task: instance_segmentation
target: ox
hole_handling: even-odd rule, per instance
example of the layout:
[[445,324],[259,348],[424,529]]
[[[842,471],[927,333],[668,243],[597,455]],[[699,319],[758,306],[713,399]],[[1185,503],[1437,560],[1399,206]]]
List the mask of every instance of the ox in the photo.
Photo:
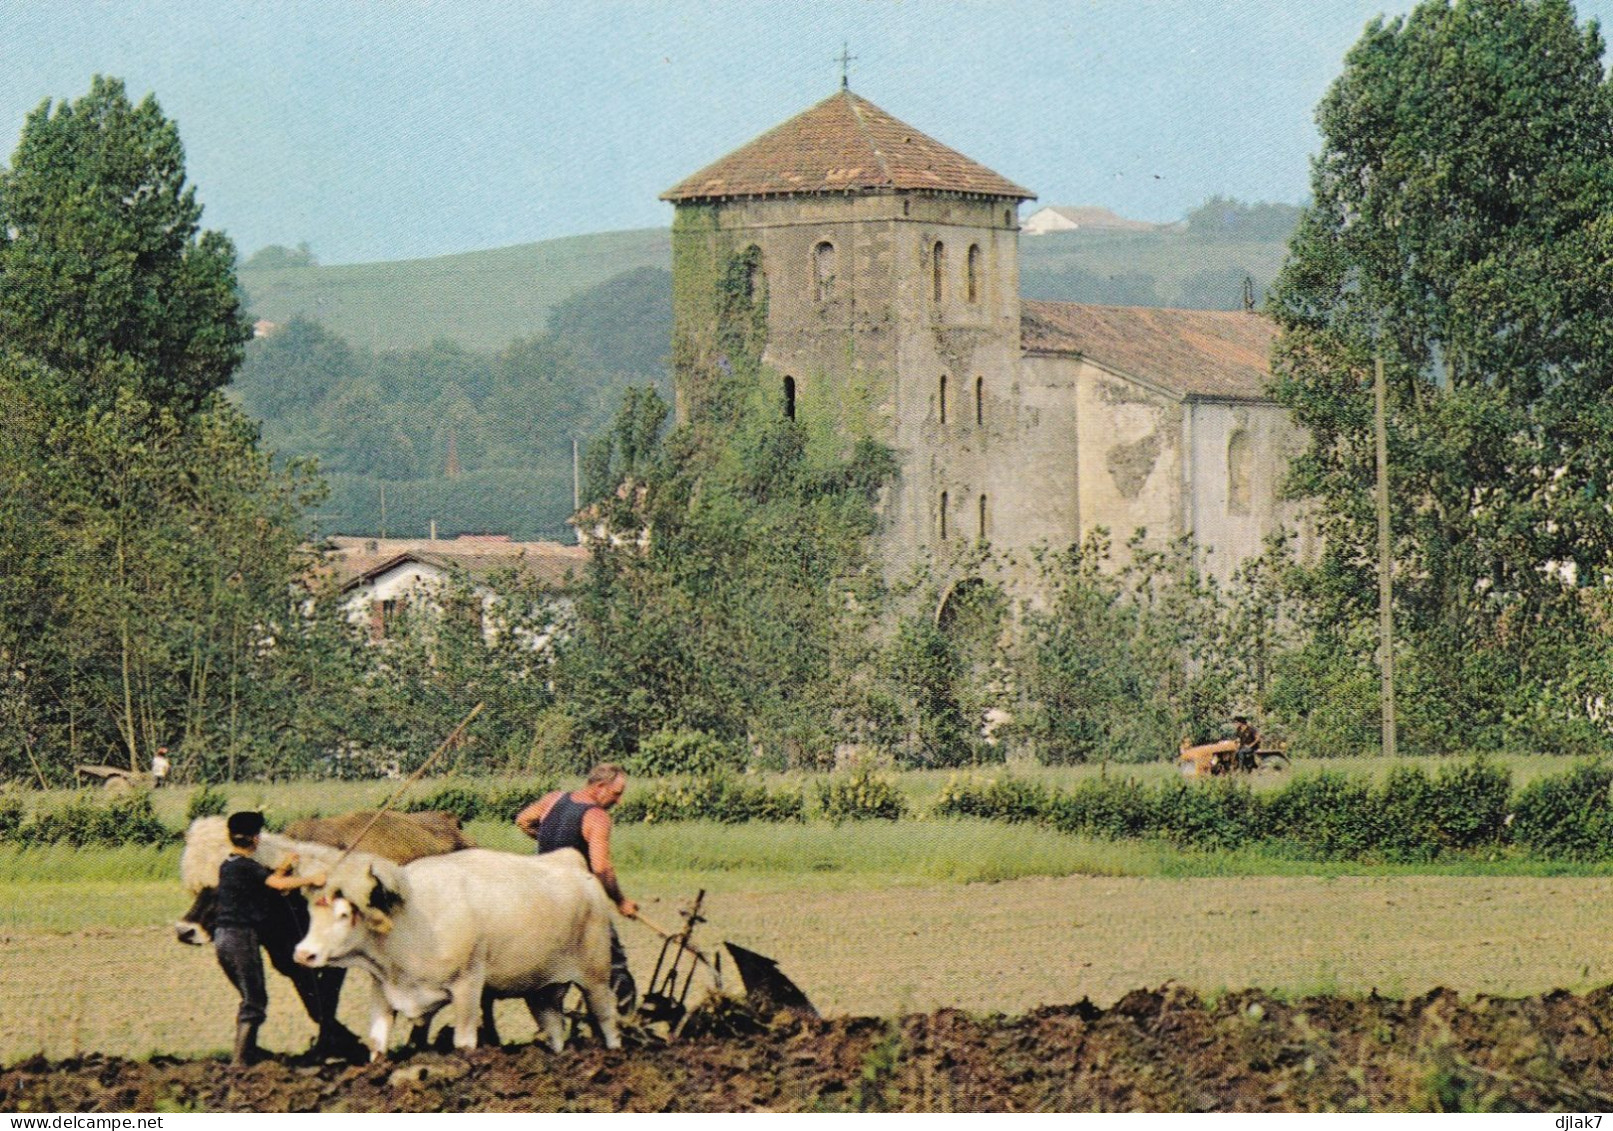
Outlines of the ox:
[[620,1048],[615,997],[610,985],[610,902],[580,854],[571,849],[535,857],[474,849],[446,856],[424,858],[403,866],[355,854],[331,873],[313,903],[309,933],[295,949],[296,961],[314,969],[334,965],[364,969],[374,979],[369,1036],[372,1060],[385,1057],[398,1012],[420,1025],[446,1007],[457,1049],[476,1047],[478,1008],[486,991],[525,999],[550,1047],[558,1052],[564,1044],[564,1023],[552,985],[579,984],[607,1048]]
[[[314,1051],[345,1054],[358,1048],[359,1040],[336,1019],[336,1008],[345,971],[336,969],[315,972],[294,963],[293,948],[308,929],[307,905],[299,893],[287,893],[283,900],[285,915],[263,925],[259,938],[274,968],[293,982],[308,1016],[319,1026]],[[177,939],[187,944],[204,945],[211,941],[219,866],[231,851],[224,817],[203,817],[193,822],[187,831],[180,867],[182,883],[195,896],[191,907],[175,925]],[[331,867],[375,814],[366,811],[333,818],[311,818],[290,824],[285,835],[263,833],[255,856],[268,867],[275,868],[288,854],[295,853],[312,867]],[[384,814],[363,837],[364,845],[385,856],[410,860],[469,846],[452,813]]]

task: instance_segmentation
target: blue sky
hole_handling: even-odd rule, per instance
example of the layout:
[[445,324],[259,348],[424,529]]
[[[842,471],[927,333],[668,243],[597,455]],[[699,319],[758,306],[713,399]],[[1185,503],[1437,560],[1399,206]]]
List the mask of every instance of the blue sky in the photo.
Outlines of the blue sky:
[[[8,157],[27,113],[47,98],[78,98],[96,72],[122,77],[136,98],[150,91],[180,127],[208,226],[228,232],[245,255],[267,244],[308,242],[326,264],[420,257],[601,231],[669,224],[672,211],[656,197],[681,178],[832,93],[839,86],[841,43],[850,44],[852,89],[901,119],[1037,192],[1042,204],[1101,204],[1138,219],[1174,220],[1212,194],[1298,203],[1306,193],[1314,107],[1369,18],[1406,11],[1410,3],[1138,0],[672,0],[655,3],[617,0],[379,0],[314,3],[0,0],[7,49],[0,72],[0,145]],[[1608,22],[1613,0],[1580,0],[1579,16]]]

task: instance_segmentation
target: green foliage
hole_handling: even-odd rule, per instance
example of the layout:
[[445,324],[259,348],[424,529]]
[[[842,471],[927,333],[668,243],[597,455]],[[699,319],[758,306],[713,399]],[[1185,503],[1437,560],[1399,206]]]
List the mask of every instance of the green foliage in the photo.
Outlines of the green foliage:
[[185,818],[187,826],[198,818],[225,815],[229,806],[229,797],[226,791],[209,784],[204,784],[193,792],[187,802]]
[[906,815],[909,809],[908,801],[893,779],[864,767],[820,781],[817,788],[819,809],[824,818],[834,821],[875,819],[896,820]]
[[[1433,0],[1398,18],[1369,25],[1317,112],[1324,148],[1313,166],[1312,197],[1267,307],[1282,329],[1274,364],[1276,394],[1310,433],[1310,449],[1294,464],[1292,488],[1317,501],[1324,551],[1311,580],[1314,615],[1363,661],[1376,586],[1372,369],[1381,355],[1387,383],[1397,628],[1407,681],[1406,732],[1410,748],[1516,746],[1584,710],[1582,703],[1540,695],[1560,679],[1565,657],[1581,668],[1600,664],[1605,647],[1585,619],[1579,583],[1606,576],[1613,544],[1613,513],[1605,504],[1613,463],[1613,370],[1606,347],[1613,243],[1613,96],[1604,79],[1601,36],[1561,0]],[[1338,673],[1361,666],[1335,652]]]
[[243,270],[260,269],[307,268],[316,267],[319,262],[306,241],[298,244],[295,249],[279,245],[268,245],[260,249],[247,259],[243,265]]
[[[1150,786],[1131,778],[1091,778],[1064,792],[1013,779],[953,779],[944,787],[931,810],[935,816],[970,816],[1016,823],[1043,823],[1064,832],[1112,839],[1153,838],[1200,851],[1228,851],[1263,843],[1302,859],[1428,862],[1446,855],[1498,847],[1509,841],[1508,815],[1512,808],[1511,775],[1483,759],[1444,765],[1431,777],[1419,767],[1396,766],[1381,785],[1331,772],[1299,777],[1274,792],[1257,792],[1241,781],[1163,782]],[[1544,827],[1547,820],[1524,813],[1544,812],[1548,806],[1526,800],[1538,793],[1555,798],[1566,783],[1535,783],[1519,798],[1517,823],[1510,835],[1544,855],[1563,854],[1555,845],[1564,838],[1532,832],[1526,842],[1518,829]],[[1560,824],[1582,828],[1581,805],[1556,803],[1566,814]],[[1607,775],[1600,779],[1602,810],[1606,810]]]
[[1050,799],[1049,791],[1040,785],[1011,777],[978,779],[950,777],[931,805],[931,814],[943,817],[973,817],[1017,823],[1041,820],[1047,811]]
[[448,811],[459,817],[462,823],[480,820],[503,822],[512,821],[521,808],[557,787],[552,780],[539,780],[530,784],[514,784],[479,788],[464,784],[447,784],[426,795],[407,799],[398,806],[404,812]]
[[737,769],[744,763],[744,751],[732,743],[726,743],[700,731],[679,730],[657,732],[644,739],[625,765],[633,776],[660,777],[680,775],[710,776]]
[[1292,703],[1290,715],[1261,708],[1283,705],[1274,693],[1283,689],[1274,679],[1294,635],[1295,599],[1287,582],[1292,554],[1284,537],[1274,537],[1262,555],[1245,563],[1225,588],[1193,568],[1191,546],[1184,540],[1162,550],[1147,549],[1140,532],[1129,542],[1129,563],[1121,570],[1110,568],[1107,532],[1098,529],[1079,547],[1039,558],[1043,583],[1052,596],[1047,608],[1028,610],[1018,663],[1029,702],[1017,729],[1032,740],[1040,761],[1058,764],[1096,760],[1148,761],[1177,748],[1180,739],[1219,733],[1235,710],[1269,715],[1275,722],[1306,717],[1317,708],[1310,700]]
[[156,817],[149,794],[142,791],[107,799],[95,793],[82,793],[57,809],[36,813],[28,821],[14,825],[5,838],[24,845],[65,844],[73,846],[160,845],[173,841],[174,835]]
[[762,782],[747,781],[730,773],[715,772],[659,784],[649,789],[631,791],[614,810],[618,823],[664,823],[678,821],[712,821],[723,824],[737,824],[749,821],[780,822],[805,820],[805,798],[801,789],[788,787],[770,791]]
[[1186,214],[1185,220],[1189,230],[1202,239],[1215,241],[1248,240],[1286,242],[1293,233],[1303,213],[1300,206],[1263,202],[1247,203],[1231,198],[1214,195]]
[[1583,763],[1563,775],[1539,779],[1522,788],[1516,801],[1511,832],[1517,843],[1540,855],[1569,857],[1575,859],[1605,859],[1613,854],[1613,803],[1610,799],[1610,788],[1613,784],[1613,769],[1602,763]]
[[[265,441],[284,453],[316,457],[331,478],[332,498],[324,510],[344,530],[385,530],[393,535],[424,536],[434,521],[440,535],[496,530],[518,537],[569,538],[565,522],[573,509],[572,441],[594,435],[589,462],[612,447],[611,414],[617,394],[652,395],[644,382],[667,383],[663,364],[671,316],[664,270],[579,292],[554,317],[549,334],[501,342],[498,350],[473,350],[447,339],[381,351],[358,346],[299,315],[252,344],[232,389],[246,410],[264,418]],[[602,473],[585,476],[591,498],[614,487]],[[625,438],[630,467],[644,438],[640,429]]]
[[[840,632],[852,594],[859,609],[878,599],[871,580],[859,572],[867,554],[863,538],[873,530],[874,487],[891,457],[875,444],[858,445],[849,459],[815,456],[796,422],[749,415],[724,431],[701,424],[676,430],[659,445],[651,443],[665,407],[648,392],[624,402],[615,430],[618,458],[600,465],[633,489],[610,494],[603,513],[612,530],[627,535],[648,529],[647,549],[632,538],[595,549],[577,605],[577,632],[561,643],[555,683],[557,698],[575,724],[579,741],[601,756],[629,760],[648,738],[662,732],[697,731],[734,750],[760,746],[775,765],[817,764],[832,744],[824,730],[847,686],[836,668],[848,650],[863,647],[863,638]],[[635,436],[632,471],[621,459],[621,438]]]
[[223,236],[200,231],[195,189],[187,186],[179,135],[151,98],[131,106],[119,81],[97,77],[85,98],[30,114],[10,168],[0,176],[0,483],[8,484],[0,524],[0,651],[11,674],[0,694],[0,771],[50,782],[66,781],[75,762],[115,760],[142,771],[158,744],[176,745],[186,774],[214,757],[230,768],[267,701],[256,696],[271,641],[288,615],[291,580],[300,572],[298,513],[321,493],[309,469],[295,463],[276,469],[257,445],[256,426],[215,395],[238,363],[249,329],[238,311],[233,250]]
[[202,210],[185,178],[183,149],[177,131],[151,96],[132,106],[119,79],[96,76],[87,95],[73,103],[44,103],[28,116],[9,169],[0,174],[0,338],[8,349],[73,377],[51,389],[72,409],[108,408],[122,392],[183,414],[197,410],[237,367],[250,330],[239,311],[232,245],[223,235],[198,228]]
[[26,808],[20,798],[8,795],[0,795],[0,841],[15,840],[17,832],[23,824],[26,813]]

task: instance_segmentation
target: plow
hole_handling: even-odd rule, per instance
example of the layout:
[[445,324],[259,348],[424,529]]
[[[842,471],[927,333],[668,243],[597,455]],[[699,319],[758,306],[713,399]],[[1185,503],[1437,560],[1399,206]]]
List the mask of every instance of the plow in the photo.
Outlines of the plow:
[[[694,943],[695,928],[708,921],[702,912],[706,893],[702,888],[691,903],[678,911],[683,925],[677,930],[668,929],[640,913],[634,920],[661,938],[661,947],[637,1011],[637,1022],[647,1032],[670,1043],[680,1037],[691,1016],[691,990],[703,970],[713,996],[741,1001],[760,1015],[785,1009],[817,1017],[817,1012],[804,992],[780,968],[775,960],[730,941],[722,942],[720,951],[709,951]],[[724,950],[732,964],[725,979]]]

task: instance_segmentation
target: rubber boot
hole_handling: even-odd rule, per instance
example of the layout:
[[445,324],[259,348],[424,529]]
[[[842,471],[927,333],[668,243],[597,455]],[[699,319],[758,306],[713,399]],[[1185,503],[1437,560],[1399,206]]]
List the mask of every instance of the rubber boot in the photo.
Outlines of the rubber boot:
[[258,1022],[239,1022],[236,1029],[235,1040],[231,1062],[233,1066],[243,1067],[256,1063],[260,1056],[260,1051],[257,1045]]

